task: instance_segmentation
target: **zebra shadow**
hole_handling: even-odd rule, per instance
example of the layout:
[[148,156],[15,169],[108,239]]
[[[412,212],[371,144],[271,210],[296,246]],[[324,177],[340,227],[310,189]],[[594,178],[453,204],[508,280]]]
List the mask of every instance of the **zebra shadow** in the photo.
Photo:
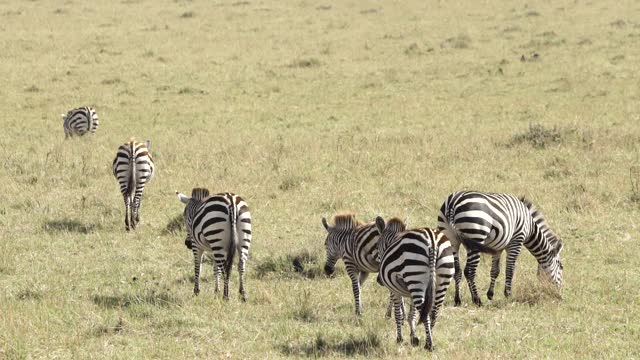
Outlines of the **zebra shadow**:
[[325,357],[333,357],[339,354],[347,356],[372,356],[377,357],[381,355],[382,348],[380,339],[376,333],[369,333],[363,336],[350,336],[348,340],[327,339],[323,334],[317,334],[315,340],[304,344],[298,345],[285,344],[280,346],[281,353],[287,356]]
[[91,297],[92,302],[98,306],[107,309],[125,309],[135,305],[143,305],[165,307],[181,304],[181,300],[177,297],[165,291],[157,292],[152,290],[141,293],[128,293],[113,295],[96,294]]
[[45,232],[52,233],[57,233],[64,232],[86,234],[92,233],[100,229],[99,225],[91,223],[83,223],[78,220],[74,219],[64,219],[62,220],[53,220],[47,221],[43,224],[43,228]]

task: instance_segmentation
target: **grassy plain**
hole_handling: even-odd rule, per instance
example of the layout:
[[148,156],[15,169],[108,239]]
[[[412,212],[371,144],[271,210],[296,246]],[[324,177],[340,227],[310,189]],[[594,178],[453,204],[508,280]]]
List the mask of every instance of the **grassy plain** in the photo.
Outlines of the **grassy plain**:
[[[519,260],[512,300],[502,297],[503,270],[494,302],[485,302],[490,260],[483,259],[478,279],[486,307],[475,308],[463,283],[463,307],[454,308],[449,297],[435,332],[435,358],[627,358],[640,356],[640,245],[638,241],[640,212],[640,45],[640,3],[633,1],[360,1],[302,0],[288,1],[34,1],[0,0],[0,358],[221,358],[344,357],[429,358],[422,348],[395,345],[393,321],[384,319],[386,292],[370,278],[363,291],[365,314],[359,322],[354,316],[351,289],[344,273],[333,279],[315,276],[322,265],[324,232],[319,219],[343,211],[357,212],[361,219],[409,214],[412,225],[434,225],[441,201],[451,192],[463,188],[524,194],[542,209],[564,242],[565,287],[561,300],[545,292],[535,277],[535,260],[525,250]],[[196,185],[244,194],[252,208],[255,235],[248,268],[248,304],[239,303],[234,275],[232,299],[226,303],[213,294],[212,267],[205,267],[201,296],[192,297],[192,257],[183,244],[183,233],[169,226],[183,210],[173,191],[187,192]],[[139,230],[125,234],[123,201],[109,167],[118,145],[132,136],[151,140],[158,173],[144,193]],[[59,113],[84,104],[96,106],[101,122],[97,135],[65,142]],[[306,252],[309,259],[305,276],[293,272],[288,257]]]

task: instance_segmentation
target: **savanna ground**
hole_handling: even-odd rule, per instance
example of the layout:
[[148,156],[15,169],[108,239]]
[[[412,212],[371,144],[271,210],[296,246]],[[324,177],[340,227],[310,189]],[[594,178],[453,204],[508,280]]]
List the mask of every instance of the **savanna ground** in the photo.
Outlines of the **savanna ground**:
[[[535,259],[524,249],[519,261],[511,300],[503,298],[503,269],[493,303],[486,300],[490,260],[484,257],[478,275],[485,307],[475,307],[463,282],[463,307],[454,308],[449,296],[434,332],[436,358],[626,358],[639,356],[640,321],[638,220],[640,216],[640,3],[632,1],[491,2],[381,1],[119,1],[115,2],[1,0],[0,5],[0,238],[0,358],[211,358],[352,357],[428,358],[422,347],[396,346],[393,321],[384,319],[386,292],[371,278],[363,288],[364,317],[355,319],[351,291],[344,270],[331,280],[321,275],[324,234],[320,219],[347,210],[368,221],[377,215],[408,216],[411,225],[434,226],[440,203],[452,191],[468,188],[525,195],[541,208],[564,242],[565,287],[560,299],[537,282]],[[244,194],[252,208],[255,235],[248,268],[249,303],[239,302],[235,273],[229,303],[213,293],[211,264],[204,267],[201,296],[192,296],[192,256],[184,246],[180,219],[182,208],[173,191],[189,192],[196,185]],[[122,199],[110,167],[117,146],[132,136],[151,139],[158,174],[145,190],[138,231],[124,232]],[[84,104],[96,106],[101,122],[97,135],[65,141],[59,113]],[[304,272],[295,272],[292,261],[302,257]]]

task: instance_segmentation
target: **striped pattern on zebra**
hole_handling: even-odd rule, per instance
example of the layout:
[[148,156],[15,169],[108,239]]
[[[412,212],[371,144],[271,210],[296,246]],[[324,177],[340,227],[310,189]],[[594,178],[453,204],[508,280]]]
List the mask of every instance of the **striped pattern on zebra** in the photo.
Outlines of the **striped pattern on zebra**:
[[420,320],[424,325],[426,333],[425,349],[433,351],[432,331],[438,316],[439,309],[444,300],[449,285],[454,274],[454,265],[453,250],[449,241],[443,233],[429,228],[419,228],[408,230],[402,220],[395,218],[390,219],[386,224],[382,217],[376,217],[376,226],[381,234],[379,243],[380,269],[377,281],[391,291],[394,302],[397,342],[402,343],[403,303],[403,297],[411,298],[411,303],[408,321],[410,328],[411,345],[415,346],[419,345],[419,339],[415,334],[416,314],[420,312]]
[[194,294],[198,295],[200,291],[199,281],[201,264],[204,253],[212,253],[214,261],[214,271],[216,278],[216,293],[218,289],[219,274],[224,273],[224,287],[223,296],[226,301],[229,297],[229,280],[235,253],[238,252],[239,290],[242,301],[246,301],[247,297],[244,283],[245,279],[244,274],[252,237],[252,231],[251,216],[248,205],[242,197],[231,193],[222,193],[211,196],[207,188],[194,188],[190,198],[176,191],[177,196],[186,206],[184,212],[184,220],[187,233],[185,244],[193,252],[195,276]]
[[150,146],[150,141],[138,142],[132,137],[128,142],[120,146],[114,159],[112,166],[113,173],[119,183],[121,192],[124,198],[125,208],[125,224],[126,230],[135,229],[139,220],[139,210],[143,191],[146,183],[153,179],[155,169],[152,157],[149,150]]
[[379,234],[374,222],[366,224],[359,222],[353,214],[340,214],[333,217],[333,226],[329,225],[325,217],[321,221],[328,233],[325,241],[326,259],[324,270],[327,275],[332,275],[335,270],[335,266],[338,260],[342,259],[351,282],[355,301],[355,315],[362,315],[361,292],[361,287],[370,273],[378,272],[379,266],[377,253]]
[[538,274],[541,280],[549,280],[558,286],[563,285],[563,267],[559,256],[563,246],[561,241],[548,226],[542,214],[529,202],[509,194],[471,191],[463,191],[450,194],[442,205],[438,218],[438,226],[451,240],[454,249],[455,261],[455,305],[460,305],[459,287],[461,276],[458,254],[460,243],[464,245],[467,251],[467,263],[464,271],[474,303],[478,306],[482,305],[475,282],[476,272],[481,253],[488,253],[492,255],[491,280],[487,295],[489,300],[493,299],[495,282],[500,270],[500,258],[502,251],[506,250],[505,297],[511,296],[515,264],[523,244],[538,261]]
[[95,133],[99,125],[99,120],[96,111],[91,107],[80,107],[68,111],[67,114],[62,114],[64,131],[65,133],[65,138],[72,137],[75,135],[82,136],[88,132]]

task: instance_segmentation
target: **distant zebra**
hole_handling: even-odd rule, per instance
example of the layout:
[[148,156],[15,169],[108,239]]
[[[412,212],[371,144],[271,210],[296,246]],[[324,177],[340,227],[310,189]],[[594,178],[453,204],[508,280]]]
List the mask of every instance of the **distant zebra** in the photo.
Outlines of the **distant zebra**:
[[[322,223],[328,233],[325,241],[326,259],[324,270],[327,275],[332,275],[335,270],[335,265],[338,260],[342,259],[351,282],[355,301],[355,315],[362,315],[361,294],[361,287],[370,273],[375,273],[379,271],[378,252],[379,233],[374,222],[363,224],[359,222],[353,214],[340,214],[333,217],[334,227],[328,224],[326,218],[322,218]],[[392,308],[388,307],[388,314]]]
[[62,114],[64,131],[65,133],[65,138],[72,137],[75,135],[82,136],[88,132],[95,133],[99,125],[98,115],[92,107],[78,107],[80,108],[73,109],[67,112],[67,114]]
[[239,291],[242,301],[247,300],[244,282],[245,268],[252,237],[251,215],[247,204],[242,197],[231,193],[223,193],[210,196],[209,190],[204,188],[193,188],[191,198],[176,191],[177,196],[186,206],[184,212],[184,220],[187,233],[185,244],[193,252],[195,268],[194,294],[198,295],[200,291],[199,283],[201,262],[205,252],[213,253],[214,263],[214,271],[216,278],[216,292],[218,288],[219,273],[224,273],[224,299],[228,300],[229,296],[228,284],[232,268],[232,263],[237,250],[239,259],[238,266],[240,287]]
[[559,256],[563,246],[561,241],[549,227],[541,213],[529,202],[508,194],[465,191],[450,194],[441,207],[438,219],[438,227],[451,239],[455,256],[455,306],[460,304],[459,286],[461,275],[458,254],[460,243],[464,244],[467,251],[467,263],[464,271],[474,303],[478,306],[482,305],[475,283],[476,272],[481,253],[492,254],[491,281],[486,297],[491,300],[494,294],[495,281],[500,271],[500,256],[503,250],[507,251],[506,264],[505,296],[510,297],[516,261],[523,244],[539,262],[538,274],[541,279],[544,277],[559,286],[563,284],[563,267]]
[[119,183],[121,192],[124,198],[125,208],[125,222],[126,230],[135,229],[139,219],[139,210],[143,191],[146,183],[150,181],[154,175],[154,165],[152,157],[149,151],[150,145],[150,141],[138,142],[131,138],[128,142],[122,145],[118,148],[117,153],[112,165],[113,173]]
[[425,350],[433,350],[432,330],[437,319],[439,309],[444,300],[445,295],[454,273],[454,264],[453,252],[450,242],[442,232],[427,228],[418,228],[407,231],[404,223],[399,218],[392,218],[385,224],[384,218],[376,217],[376,226],[381,234],[379,243],[380,269],[377,280],[391,291],[395,312],[397,342],[402,343],[403,297],[407,297],[412,299],[408,320],[410,327],[411,344],[416,347],[419,343],[419,339],[415,333],[416,311],[420,312],[420,321],[424,323],[426,334]]

